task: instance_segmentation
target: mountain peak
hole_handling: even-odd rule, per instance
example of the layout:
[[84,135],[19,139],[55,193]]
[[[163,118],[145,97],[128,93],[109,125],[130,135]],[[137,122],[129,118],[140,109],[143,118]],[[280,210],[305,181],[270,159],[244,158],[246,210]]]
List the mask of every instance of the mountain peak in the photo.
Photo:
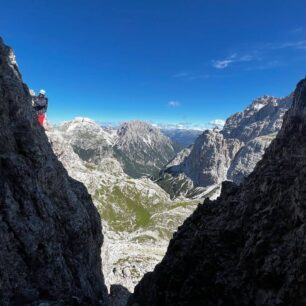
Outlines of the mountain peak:
[[93,120],[89,118],[85,117],[75,117],[75,118],[69,121],[67,121],[63,122],[60,126],[63,128],[70,128],[70,129],[74,128],[78,126],[87,125],[91,125],[95,127],[100,128],[100,125],[99,125]]
[[254,100],[252,102],[246,109],[244,112],[246,113],[246,112],[251,110],[258,111],[265,106],[269,104],[273,104],[274,103],[279,99],[272,96],[264,95],[264,96],[257,98]]
[[146,135],[154,133],[155,134],[161,134],[160,130],[149,123],[144,121],[136,120],[131,120],[133,121],[129,121],[122,123],[118,129],[118,135],[122,136],[128,133],[132,133],[136,135]]
[[118,142],[118,146],[122,146],[127,143],[143,141],[146,144],[151,147],[157,145],[161,141],[167,142],[171,146],[171,140],[165,135],[159,129],[144,121],[135,120],[131,121],[125,122],[118,128],[117,133],[119,137]]
[[117,131],[118,139],[117,137],[116,147],[119,158],[125,166],[126,173],[133,177],[150,176],[157,176],[162,167],[170,161],[174,157],[177,152],[177,149],[173,142],[157,128],[146,122],[136,120],[123,123]]
[[227,119],[222,132],[226,138],[237,138],[245,143],[256,137],[273,133],[279,131],[282,124],[282,119],[285,113],[291,105],[293,97],[290,95],[284,98],[276,98],[271,96],[267,96],[256,99],[243,111],[234,114]]

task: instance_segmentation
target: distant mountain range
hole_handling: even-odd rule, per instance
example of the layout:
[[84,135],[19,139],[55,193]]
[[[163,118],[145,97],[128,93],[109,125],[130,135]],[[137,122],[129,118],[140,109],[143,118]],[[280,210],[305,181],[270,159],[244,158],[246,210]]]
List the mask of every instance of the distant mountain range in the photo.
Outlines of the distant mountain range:
[[134,178],[147,177],[157,177],[159,172],[176,154],[180,150],[180,146],[166,136],[157,128],[145,122],[139,121],[134,121],[126,122],[116,129],[102,127],[89,118],[77,118],[59,126],[59,130],[62,131],[67,139],[71,144],[74,150],[83,160],[97,164],[106,157],[113,157],[119,161],[125,173]]

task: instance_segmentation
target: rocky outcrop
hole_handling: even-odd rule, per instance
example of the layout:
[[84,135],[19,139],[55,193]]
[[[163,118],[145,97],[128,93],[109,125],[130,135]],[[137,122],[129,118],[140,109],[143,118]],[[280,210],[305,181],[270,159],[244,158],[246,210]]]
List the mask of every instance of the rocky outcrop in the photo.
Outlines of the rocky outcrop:
[[306,167],[306,78],[299,83],[295,92],[293,105],[285,116],[283,126],[277,137],[273,141],[251,175],[239,186],[229,182],[224,182],[221,196],[215,201],[206,200],[203,205],[199,205],[193,215],[185,221],[169,244],[167,253],[163,260],[155,269],[153,273],[148,273],[136,288],[135,293],[130,300],[130,305],[162,306],[167,305],[200,305],[239,306],[244,305],[265,306],[296,306],[306,305],[305,281],[306,277],[306,246],[305,242],[306,230],[306,189],[305,185]]
[[227,172],[227,179],[232,181],[237,184],[240,184],[253,170],[258,162],[262,157],[266,149],[270,144],[275,137],[277,133],[273,133],[268,135],[256,137],[255,139],[251,140],[244,146],[239,151],[235,156],[235,157],[230,164],[230,166]]
[[218,129],[213,130],[206,130],[203,134],[198,137],[188,156],[186,156],[186,152],[180,153],[180,155],[184,154],[184,158],[180,164],[173,165],[169,164],[163,172],[161,172],[161,176],[157,182],[163,188],[173,197],[176,197],[182,195],[189,197],[197,196],[198,194],[195,189],[199,187],[201,192],[211,186],[220,184],[225,178],[231,162],[240,148],[241,145],[238,139],[225,139]]
[[292,103],[292,95],[285,98],[277,98],[266,96],[255,100],[242,112],[237,113],[228,118],[222,130],[217,129],[204,131],[202,135],[198,137],[189,155],[185,157],[183,161],[174,167],[170,164],[161,172],[157,183],[174,197],[182,195],[189,197],[199,196],[199,192],[216,185],[227,179],[239,183],[252,172],[256,164],[261,158],[265,149],[270,143],[280,129],[284,115]]
[[60,303],[57,305],[107,305],[106,289],[101,270],[100,250],[103,240],[99,216],[84,186],[68,176],[66,171],[53,153],[43,129],[38,123],[32,110],[29,89],[23,84],[12,49],[8,48],[0,38],[0,195],[0,298],[0,305],[32,305],[46,301]]
[[192,181],[195,187],[201,186],[206,187],[216,184],[221,183],[225,176],[231,161],[240,148],[240,142],[235,139],[225,139],[221,133],[217,130],[206,130],[197,140],[189,156],[185,161],[185,167],[184,172]]

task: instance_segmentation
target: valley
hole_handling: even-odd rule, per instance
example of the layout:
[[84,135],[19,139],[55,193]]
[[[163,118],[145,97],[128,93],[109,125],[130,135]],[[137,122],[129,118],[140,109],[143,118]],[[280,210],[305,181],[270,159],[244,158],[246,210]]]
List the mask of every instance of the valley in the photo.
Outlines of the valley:
[[[291,104],[292,96],[280,99],[271,97],[264,97],[254,100],[243,112],[235,114],[227,119],[223,130],[216,128],[204,131],[195,139],[195,143],[178,151],[180,146],[158,129],[145,122],[135,121],[124,123],[118,128],[105,128],[90,119],[80,117],[57,126],[46,124],[46,131],[52,148],[70,175],[86,186],[98,210],[103,224],[104,244],[102,249],[103,271],[108,289],[114,284],[119,284],[125,287],[131,292],[144,274],[152,270],[165,254],[168,243],[177,229],[205,198],[215,199],[219,196],[222,182],[228,179],[239,184],[250,174],[281,127],[283,115]],[[184,131],[173,132],[174,136],[179,134],[182,141]],[[186,142],[190,141],[189,131],[186,135]]]
[[[150,179],[153,161],[145,170],[146,161],[139,159],[134,164],[141,164],[141,169],[148,173],[147,177],[133,178],[123,171],[126,161],[119,158],[123,153],[121,152],[118,159],[118,143],[125,143],[126,147],[139,151],[140,147],[143,151],[140,156],[155,156],[156,164],[162,164],[165,158],[161,149],[164,140],[166,149],[172,148],[170,139],[165,137],[156,129],[145,123],[136,122],[136,129],[140,124],[142,128],[137,130],[137,141],[141,141],[139,145],[131,145],[119,139],[122,134],[121,129],[118,134],[113,130],[105,129],[90,119],[84,118],[77,118],[58,127],[47,124],[46,131],[52,148],[70,175],[86,186],[100,214],[103,225],[104,243],[102,250],[103,264],[103,270],[108,288],[112,284],[121,284],[132,292],[135,286],[146,272],[151,271],[164,255],[169,241],[179,225],[193,212],[199,202],[199,198],[189,199],[182,196],[172,201],[167,192]],[[211,192],[210,196],[217,197],[218,191]],[[130,151],[130,156],[134,156],[135,151]],[[162,162],[157,159],[163,154]],[[156,149],[152,144],[154,140]],[[143,129],[144,125],[148,129]]]

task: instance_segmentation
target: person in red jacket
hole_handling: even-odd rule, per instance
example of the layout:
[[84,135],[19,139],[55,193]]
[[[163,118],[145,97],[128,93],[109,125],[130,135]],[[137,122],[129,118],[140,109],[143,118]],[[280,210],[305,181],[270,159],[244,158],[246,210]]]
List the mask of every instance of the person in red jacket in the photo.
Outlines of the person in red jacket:
[[45,117],[45,113],[47,112],[48,104],[48,99],[46,95],[46,91],[42,89],[41,89],[38,96],[34,98],[34,104],[33,106],[37,114],[40,125],[43,126],[44,121]]

